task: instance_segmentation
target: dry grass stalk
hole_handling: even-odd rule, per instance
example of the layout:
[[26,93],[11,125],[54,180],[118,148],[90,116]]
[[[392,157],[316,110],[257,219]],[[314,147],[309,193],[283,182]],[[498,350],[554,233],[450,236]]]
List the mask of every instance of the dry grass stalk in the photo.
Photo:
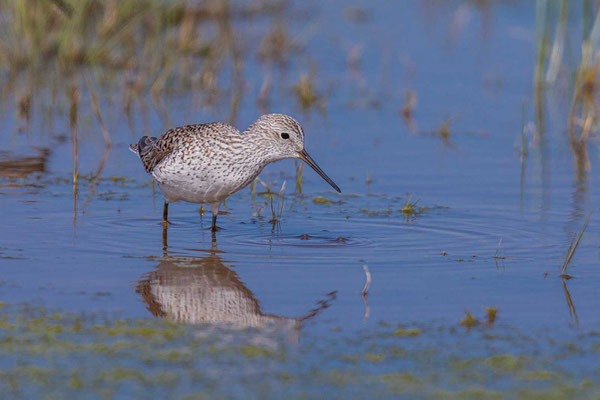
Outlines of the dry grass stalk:
[[77,130],[78,110],[78,106],[80,98],[80,94],[78,88],[74,86],[71,86],[68,91],[69,103],[69,123],[73,144],[73,153],[74,157],[73,172],[73,190],[75,196],[77,191],[78,175],[78,134]]
[[296,191],[299,193],[303,193],[302,184],[303,182],[304,164],[303,162],[300,162],[296,164]]
[[502,238],[500,238],[495,255],[494,254],[494,259],[496,260],[500,259],[502,260],[506,259],[506,257],[498,255],[501,248],[502,242]]
[[566,274],[567,268],[578,246],[583,234],[588,226],[591,216],[588,216],[578,235],[573,237],[568,251],[567,256],[562,267],[561,276],[566,279],[570,279],[571,277],[570,275]]
[[92,85],[91,85],[88,80],[87,84],[87,88],[90,95],[93,110],[96,117],[100,126],[102,134],[104,138],[107,148],[111,148],[111,141],[110,136],[107,130],[102,117],[98,100]]

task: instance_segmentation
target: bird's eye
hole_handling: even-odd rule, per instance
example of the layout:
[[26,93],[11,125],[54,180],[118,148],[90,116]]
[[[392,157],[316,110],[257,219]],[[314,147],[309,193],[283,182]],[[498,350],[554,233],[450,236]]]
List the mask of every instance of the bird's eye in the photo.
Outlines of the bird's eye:
[[284,132],[285,133],[281,133],[281,137],[284,139],[289,139],[290,135],[289,134]]

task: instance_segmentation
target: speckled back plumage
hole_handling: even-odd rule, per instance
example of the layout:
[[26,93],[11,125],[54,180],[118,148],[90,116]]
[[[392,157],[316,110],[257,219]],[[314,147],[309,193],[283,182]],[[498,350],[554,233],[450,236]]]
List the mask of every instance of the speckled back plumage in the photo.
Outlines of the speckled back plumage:
[[188,125],[171,129],[165,132],[160,138],[143,136],[137,144],[130,145],[130,149],[134,152],[139,155],[145,169],[148,173],[152,173],[154,167],[179,146],[184,146],[196,139],[200,139],[205,132],[215,132],[233,130],[239,135],[238,130],[230,126],[220,123],[214,122],[211,123]]

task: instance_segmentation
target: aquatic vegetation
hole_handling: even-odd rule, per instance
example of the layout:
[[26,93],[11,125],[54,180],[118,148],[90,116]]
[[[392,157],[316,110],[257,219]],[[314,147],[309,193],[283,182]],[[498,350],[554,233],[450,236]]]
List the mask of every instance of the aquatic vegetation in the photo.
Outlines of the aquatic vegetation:
[[[546,87],[557,87],[560,82],[560,73],[563,68],[571,71],[575,80],[569,84],[570,107],[567,119],[567,129],[570,148],[575,159],[577,181],[583,184],[586,180],[586,175],[591,166],[587,146],[588,139],[598,130],[600,111],[597,100],[600,86],[598,82],[600,63],[600,11],[593,2],[571,2],[564,0],[558,2],[537,2],[536,13],[536,62],[534,72],[534,92],[537,110],[538,128],[539,134],[543,135],[543,98]],[[581,6],[581,20],[575,21],[584,26],[580,35],[571,35],[570,26],[574,21],[567,16]],[[565,61],[565,48],[579,48],[580,52],[576,62]],[[552,44],[550,37],[554,33]],[[574,43],[570,42],[574,36]]]
[[309,110],[316,107],[323,112],[325,111],[325,98],[316,92],[314,80],[315,79],[313,74],[303,74],[300,78],[298,83],[294,86],[293,91],[296,96],[298,103],[303,110]]
[[538,371],[530,371],[523,374],[522,378],[523,380],[540,381],[545,381],[554,380],[560,377],[555,373],[550,371],[544,370],[540,370]]
[[572,258],[587,227],[589,223],[591,216],[589,216],[584,223],[578,235],[573,237],[568,250],[567,255],[563,264],[561,271],[561,277],[566,279],[570,279],[572,277],[566,273],[569,264]]
[[475,317],[472,315],[470,311],[466,310],[465,311],[465,317],[460,321],[460,325],[464,327],[468,330],[470,330],[474,327],[478,326],[481,322]]
[[[599,389],[594,365],[575,370],[561,369],[565,360],[578,360],[597,347],[597,334],[578,332],[575,351],[569,337],[545,338],[544,333],[528,336],[514,328],[495,332],[482,341],[478,330],[462,334],[451,327],[422,325],[415,327],[395,327],[384,321],[362,333],[343,334],[338,330],[337,336],[315,340],[308,333],[303,340],[291,347],[286,344],[291,339],[272,330],[256,329],[240,331],[201,325],[177,324],[162,320],[131,320],[85,313],[71,314],[30,305],[2,304],[0,319],[0,355],[8,362],[20,360],[0,372],[0,389],[8,393],[26,390],[36,393],[51,392],[66,398],[76,393],[103,394],[107,390],[114,396],[125,391],[147,393],[165,390],[205,392],[212,398],[227,394],[231,387],[249,394],[271,395],[282,391],[317,390],[320,398],[324,393],[369,394],[385,397],[398,394],[413,396],[424,391],[430,395],[444,393],[452,398],[464,398],[527,397],[540,398],[551,392],[576,396],[595,392]],[[257,367],[262,378],[270,381],[268,388],[256,383]],[[478,389],[456,391],[456,385]],[[230,385],[217,384],[226,376]],[[445,380],[439,380],[440,367],[444,372]],[[496,385],[500,377],[503,383],[501,387]]]
[[404,216],[408,219],[416,216],[422,213],[429,208],[422,206],[418,206],[418,204],[421,199],[417,199],[416,201],[411,201],[410,196],[405,201],[401,209],[400,210]]
[[391,208],[390,208],[383,210],[370,210],[366,208],[363,208],[359,211],[369,216],[387,216],[391,215],[392,211]]
[[[284,181],[279,192],[277,196],[270,196],[269,198],[272,218],[269,222],[273,224],[273,229],[280,223],[283,214],[284,206],[284,200],[283,193],[285,189],[286,182]],[[277,197],[277,205],[274,205],[274,197]]]
[[[256,194],[265,198],[269,199],[275,196],[278,196],[279,194],[273,190],[273,186],[277,185],[276,181],[265,182],[258,177],[253,181],[252,188],[251,187],[253,196]],[[258,183],[266,190],[262,191],[256,192],[256,188]]]
[[313,198],[313,202],[317,204],[331,204],[332,202],[332,201],[324,197],[320,196]]
[[408,128],[410,133],[415,133],[417,130],[416,124],[414,120],[414,110],[417,104],[417,92],[413,90],[407,90],[405,94],[405,101],[402,107],[400,112],[403,119]]
[[256,194],[256,188],[260,180],[258,177],[256,178],[255,178],[251,185],[251,191],[253,200]]
[[515,356],[511,354],[500,354],[484,359],[483,363],[488,366],[492,367],[494,369],[505,372],[511,372],[518,371],[524,368],[525,364],[531,361],[526,357],[520,356]]
[[[1,178],[4,233],[0,241],[3,298],[36,298],[77,311],[76,315],[54,310],[43,313],[5,304],[0,310],[0,354],[6,366],[0,372],[0,391],[8,398],[235,398],[241,395],[253,398],[529,398],[533,399],[594,398],[600,390],[597,366],[589,362],[599,351],[592,310],[597,300],[589,289],[597,275],[595,254],[576,232],[572,245],[579,257],[566,255],[565,230],[597,204],[596,173],[574,183],[566,157],[571,153],[567,117],[574,94],[580,43],[593,28],[598,5],[595,1],[483,2],[406,2],[403,21],[417,21],[427,37],[411,36],[413,25],[389,24],[394,5],[370,3],[354,9],[278,1],[18,0],[0,2],[4,24],[0,47],[0,84],[6,146],[39,144],[53,150],[46,169],[24,178]],[[154,217],[163,198],[150,180],[134,179],[122,144],[143,134],[155,135],[176,124],[211,120],[249,122],[259,110],[284,112],[302,107],[311,104],[304,119],[325,162],[336,167],[352,195],[314,192],[303,180],[303,163],[288,163],[262,177],[228,203],[231,226],[218,236],[223,259],[257,296],[245,308],[299,317],[315,303],[311,293],[340,289],[341,302],[320,304],[328,310],[292,335],[262,328],[233,329],[209,324],[163,324],[160,315],[185,315],[210,290],[221,290],[238,300],[246,298],[216,277],[202,292],[189,293],[193,279],[183,279],[179,289],[167,275],[145,291],[173,302],[142,301],[131,282],[155,270],[157,260],[175,254],[203,261],[212,236],[198,222],[198,206],[182,206],[181,216],[169,228],[169,245]],[[581,93],[572,119],[577,142],[596,147],[598,61],[594,53],[578,85]],[[526,18],[536,5],[548,9],[542,91],[533,108],[519,97],[530,90],[532,20]],[[542,280],[543,271],[556,264],[559,273],[569,257],[562,281]],[[435,119],[427,138],[406,134]],[[295,194],[279,193],[283,179],[295,179]],[[77,222],[67,215],[72,188],[75,193]],[[493,267],[507,256],[521,259],[502,270]],[[327,119],[311,114],[319,110],[319,96],[328,109]],[[101,159],[108,138],[113,144],[104,169]],[[591,223],[584,232],[591,244],[598,228]],[[290,220],[274,233],[269,221]],[[442,116],[464,115],[459,126]],[[487,77],[495,74],[499,83],[491,89]],[[440,212],[435,202],[444,202],[453,208]],[[457,25],[467,26],[460,37],[453,35]],[[578,270],[586,279],[567,281]],[[460,152],[447,151],[446,142],[460,147]],[[479,125],[489,136],[464,133],[477,131]],[[351,99],[365,107],[348,109]],[[598,167],[590,149],[590,169]],[[407,200],[406,191],[421,193]]]
[[334,201],[322,196],[317,196],[313,198],[313,202],[316,204],[326,204],[324,205],[331,204],[342,204],[346,203],[342,200]]
[[443,121],[439,129],[434,134],[439,137],[444,145],[451,148],[457,148],[451,140],[451,128],[450,130],[451,125],[456,118],[457,117],[453,117],[447,119]]
[[303,192],[302,188],[304,169],[304,163],[300,161],[297,161],[295,170],[296,174],[296,190],[299,194]]
[[497,307],[484,307],[484,311],[486,312],[487,325],[491,325],[495,322],[497,317],[498,309]]
[[502,246],[502,238],[500,238],[496,251],[494,255],[494,260],[499,260],[497,259],[504,260],[507,258],[503,255],[499,255],[501,247],[502,249],[502,254],[504,254],[504,249]]
[[[116,102],[117,110],[127,122],[133,132],[140,128],[135,124],[142,121],[144,133],[148,133],[148,103],[152,104],[165,125],[169,124],[169,109],[167,101],[178,95],[192,91],[202,97],[202,104],[212,106],[220,102],[229,103],[228,122],[235,122],[245,82],[243,63],[255,53],[264,60],[284,65],[292,58],[291,50],[300,48],[290,40],[286,24],[273,21],[270,29],[250,42],[262,45],[250,45],[239,38],[234,22],[279,15],[288,7],[277,0],[267,2],[251,1],[235,4],[222,0],[213,0],[200,4],[180,0],[169,2],[158,0],[97,1],[89,0],[67,2],[62,0],[43,1],[17,0],[0,3],[0,12],[6,19],[0,44],[0,74],[3,78],[2,100],[14,95],[20,117],[28,130],[30,119],[41,114],[49,121],[63,121],[65,101],[70,109],[68,115],[71,139],[74,143],[74,158],[78,157],[81,138],[77,128],[78,123],[88,125],[92,115],[95,119],[108,149],[111,143],[108,124],[113,118],[106,115],[105,106]],[[73,174],[76,193],[76,161]],[[37,79],[40,75],[52,79]]]
[[414,328],[410,329],[399,328],[393,332],[394,336],[403,337],[415,337],[421,335],[421,330],[417,329]]
[[276,24],[262,39],[258,53],[261,60],[281,65],[285,65],[289,61],[290,53],[298,48],[298,45],[294,43],[287,30],[283,24]]
[[275,352],[267,348],[262,347],[254,345],[245,345],[236,350],[248,358],[265,357],[263,356],[272,357],[275,355]]

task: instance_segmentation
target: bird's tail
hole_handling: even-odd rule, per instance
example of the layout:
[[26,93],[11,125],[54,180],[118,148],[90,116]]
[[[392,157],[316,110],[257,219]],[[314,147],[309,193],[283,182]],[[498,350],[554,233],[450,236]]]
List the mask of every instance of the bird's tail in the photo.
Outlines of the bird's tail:
[[138,146],[138,144],[130,144],[129,147],[130,151],[131,151],[137,155],[139,155]]
[[131,151],[139,156],[146,147],[153,144],[157,139],[156,137],[152,137],[144,136],[135,144],[130,144],[129,148]]

